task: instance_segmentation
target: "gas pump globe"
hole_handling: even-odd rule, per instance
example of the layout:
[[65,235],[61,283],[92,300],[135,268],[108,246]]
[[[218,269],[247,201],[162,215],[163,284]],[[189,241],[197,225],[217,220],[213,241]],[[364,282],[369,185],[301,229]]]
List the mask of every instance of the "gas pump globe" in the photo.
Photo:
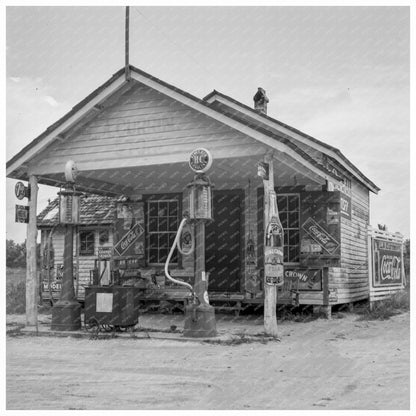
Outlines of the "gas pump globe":
[[213,220],[212,205],[212,186],[208,178],[201,174],[197,174],[193,181],[188,185],[189,191],[189,216],[190,220],[202,220],[209,221]]

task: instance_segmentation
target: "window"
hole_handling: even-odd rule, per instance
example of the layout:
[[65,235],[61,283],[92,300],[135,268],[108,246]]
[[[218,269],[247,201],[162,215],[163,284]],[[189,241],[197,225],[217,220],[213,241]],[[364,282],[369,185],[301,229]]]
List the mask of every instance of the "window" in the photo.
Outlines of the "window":
[[[149,199],[147,202],[147,232],[148,242],[147,259],[149,264],[165,264],[170,249],[174,241],[179,224],[179,201],[174,199]],[[177,249],[176,249],[171,258],[171,263],[178,263]]]
[[300,241],[300,222],[299,218],[300,214],[300,203],[298,194],[277,194],[279,215],[284,231],[284,263],[299,263]]
[[94,231],[82,231],[79,233],[80,239],[80,247],[79,254],[84,256],[89,255],[94,255]]

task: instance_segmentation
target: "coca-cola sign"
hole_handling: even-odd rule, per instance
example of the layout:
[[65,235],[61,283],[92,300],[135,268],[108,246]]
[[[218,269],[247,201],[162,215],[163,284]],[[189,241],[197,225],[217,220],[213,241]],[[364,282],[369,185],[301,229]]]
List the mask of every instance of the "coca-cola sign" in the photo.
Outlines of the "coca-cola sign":
[[401,244],[377,239],[373,239],[373,280],[374,286],[382,286],[402,284],[403,271],[402,256],[402,248]]
[[308,218],[304,223],[302,227],[311,238],[315,241],[326,251],[331,255],[335,254],[339,246],[339,242],[334,239],[329,233],[314,220],[312,218]]

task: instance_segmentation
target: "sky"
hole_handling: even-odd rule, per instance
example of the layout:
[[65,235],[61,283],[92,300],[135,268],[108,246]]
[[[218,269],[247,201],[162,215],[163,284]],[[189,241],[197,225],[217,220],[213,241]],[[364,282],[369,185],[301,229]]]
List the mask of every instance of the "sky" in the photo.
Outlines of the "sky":
[[[130,63],[147,72],[200,98],[215,89],[250,106],[259,85],[265,89],[269,98],[267,114],[337,148],[382,190],[377,195],[371,194],[370,225],[386,224],[390,231],[410,236],[410,7],[155,7],[131,6],[130,11]],[[124,65],[124,7],[16,7],[8,6],[6,10],[6,160],[8,160]],[[26,226],[14,222],[15,204],[20,203],[14,196],[15,180],[6,179],[6,238],[22,243],[26,237]],[[38,212],[45,207],[49,198],[56,196],[57,188],[40,186]]]

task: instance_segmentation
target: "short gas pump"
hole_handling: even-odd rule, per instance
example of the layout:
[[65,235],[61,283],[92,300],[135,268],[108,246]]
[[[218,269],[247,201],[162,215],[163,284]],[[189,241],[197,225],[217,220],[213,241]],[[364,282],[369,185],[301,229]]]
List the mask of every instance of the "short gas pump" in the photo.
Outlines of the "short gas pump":
[[[190,304],[185,307],[185,313],[184,336],[191,337],[211,337],[216,335],[216,329],[215,310],[209,303],[207,275],[205,271],[205,222],[213,220],[212,209],[212,185],[209,180],[204,174],[212,165],[212,157],[209,151],[202,148],[198,148],[191,153],[189,161],[189,166],[195,173],[193,181],[187,186],[188,190],[189,208],[184,217],[179,227],[178,232],[167,259],[165,266],[165,274],[168,279],[176,283],[188,287],[192,294],[192,300]],[[168,270],[168,265],[176,245],[179,251],[183,253],[184,246],[179,243],[184,226],[187,222],[194,226],[195,237],[192,241],[191,248],[184,254],[189,254],[195,250],[195,258],[196,262],[195,269],[194,285],[178,281],[170,276]]]

